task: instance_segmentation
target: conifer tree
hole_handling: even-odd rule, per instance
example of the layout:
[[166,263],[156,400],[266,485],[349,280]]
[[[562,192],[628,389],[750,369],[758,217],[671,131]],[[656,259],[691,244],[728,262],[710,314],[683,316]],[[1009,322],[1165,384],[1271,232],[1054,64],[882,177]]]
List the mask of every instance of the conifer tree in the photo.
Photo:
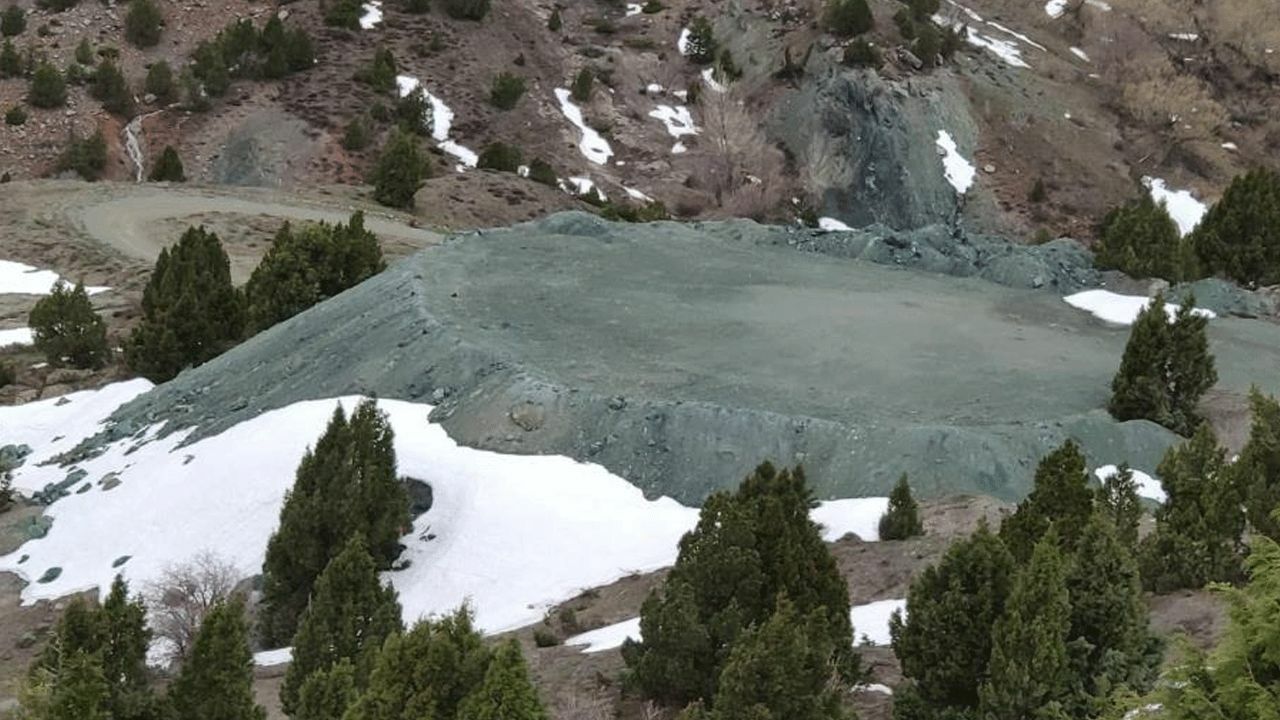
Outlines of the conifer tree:
[[409,504],[406,491],[397,478],[392,428],[372,399],[362,402],[348,420],[339,405],[323,435],[298,466],[295,482],[282,507],[280,525],[269,541],[264,566],[263,603],[260,614],[264,642],[275,647],[287,643],[294,636],[300,614],[307,605],[318,576],[354,535],[360,535],[379,568],[386,569],[399,552],[398,539],[409,524]]
[[340,720],[359,695],[355,682],[355,669],[350,660],[344,658],[326,670],[319,670],[307,676],[299,692],[297,707],[292,716],[293,720]]
[[134,105],[132,96],[126,80],[120,68],[108,58],[104,57],[94,71],[90,91],[92,96],[100,101],[107,111],[117,115],[126,116],[132,111]]
[[166,145],[159,159],[153,168],[149,178],[153,182],[182,182],[186,180],[182,162],[175,149],[171,145]]
[[1112,397],[1109,403],[1109,411],[1117,420],[1147,419],[1162,425],[1171,424],[1171,410],[1165,376],[1170,336],[1162,292],[1140,312],[1132,326],[1119,369],[1112,382]]
[[1094,248],[1096,264],[1102,268],[1120,270],[1136,278],[1158,277],[1174,282],[1193,278],[1194,268],[1183,268],[1183,242],[1176,224],[1172,219],[1163,203],[1156,203],[1148,192],[1109,212],[1102,222],[1099,241]]
[[21,59],[16,49],[13,44],[9,39],[5,39],[3,45],[0,45],[0,79],[4,79],[20,77],[22,73],[22,66]]
[[1208,274],[1220,274],[1244,285],[1269,285],[1280,283],[1280,227],[1280,174],[1262,166],[1233,179],[1220,200],[1207,211],[1192,236],[1199,258]]
[[480,21],[487,15],[490,5],[490,0],[443,0],[444,8],[447,14],[454,19]]
[[1133,472],[1126,464],[1121,466],[1113,473],[1104,478],[1097,493],[1096,502],[1099,511],[1111,522],[1118,540],[1129,552],[1137,548],[1139,526],[1143,511]]
[[881,540],[900,540],[923,534],[924,530],[918,511],[918,505],[912,496],[907,476],[904,472],[891,492],[887,511],[879,520],[879,533]]
[[144,292],[142,303],[143,317],[126,344],[126,360],[133,370],[155,382],[163,382],[175,376],[183,369],[204,363],[233,346],[241,337],[244,325],[242,299],[231,283],[229,260],[216,235],[202,228],[190,227],[176,244],[161,251]]
[[26,22],[25,11],[15,3],[11,3],[0,16],[0,34],[7,38],[19,35],[26,29]]
[[27,99],[33,107],[49,109],[63,106],[66,101],[66,91],[65,82],[61,72],[53,65],[45,60],[35,69]]
[[827,0],[824,21],[828,30],[837,35],[844,37],[849,37],[866,33],[874,27],[874,19],[866,0]]
[[[992,627],[1003,613],[1015,572],[1014,561],[1006,546],[984,523],[970,538],[953,544],[940,562],[927,568],[912,583],[907,597],[906,618],[896,614],[889,621],[892,644],[908,683],[895,691],[895,705],[913,706],[939,712],[976,713],[979,703],[979,690],[986,678],[993,640]],[[918,717],[934,717],[931,711]]]
[[392,51],[385,47],[378,47],[369,65],[357,72],[356,79],[370,86],[376,93],[390,93],[396,86],[397,65]]
[[1031,493],[1018,506],[1014,514],[1005,520],[999,534],[1018,561],[1025,561],[1035,546],[1052,526],[1066,551],[1072,551],[1093,510],[1093,493],[1089,486],[1089,478],[1084,457],[1074,440],[1067,440],[1064,444],[1044,457],[1037,468]]
[[372,663],[373,654],[387,637],[402,630],[399,603],[394,588],[381,584],[375,564],[360,535],[352,535],[342,550],[317,578],[308,606],[301,614],[293,641],[293,655],[280,693],[282,707],[286,714],[293,715],[297,709],[301,690],[308,677],[319,671],[326,671],[342,660],[351,661],[354,671],[353,680],[357,688],[363,687]]
[[1194,312],[1194,295],[1187,295],[1169,327],[1169,345],[1165,383],[1169,390],[1170,428],[1182,435],[1191,435],[1201,422],[1197,406],[1203,394],[1217,382],[1218,377],[1213,357],[1210,353],[1206,334],[1207,318]]
[[130,43],[139,48],[149,48],[158,44],[161,36],[163,19],[159,9],[152,0],[131,0],[125,20],[125,34]]
[[801,469],[779,471],[766,462],[746,478],[736,493],[716,492],[704,504],[696,527],[681,540],[678,558],[663,587],[653,591],[641,607],[642,642],[628,642],[622,650],[632,678],[645,695],[666,702],[684,704],[699,699],[711,702],[725,657],[722,649],[730,647],[747,627],[764,623],[785,594],[803,615],[821,609],[828,621],[827,630],[835,646],[836,672],[850,682],[860,675],[858,659],[853,647],[847,587],[809,511],[814,502]]
[[59,281],[47,296],[38,301],[31,310],[28,323],[33,332],[34,348],[44,354],[47,362],[56,368],[67,364],[79,368],[101,368],[109,359],[110,353],[107,342],[105,322],[95,312],[83,284],[79,283],[73,288]]
[[160,60],[150,66],[144,82],[144,88],[145,92],[155,96],[156,102],[163,106],[177,101],[177,86],[174,80],[172,68],[166,61]]
[[986,717],[995,720],[1021,720],[1047,715],[1066,697],[1070,682],[1066,641],[1071,621],[1071,608],[1065,584],[1066,575],[1064,558],[1058,548],[1058,541],[1052,528],[1035,546],[1028,565],[1018,575],[1002,615],[994,627],[988,679],[981,690],[981,706]]
[[253,690],[253,665],[243,607],[239,598],[218,603],[206,615],[194,642],[191,654],[169,689],[168,699],[175,716],[187,720],[265,720],[265,710],[255,704]]
[[507,639],[494,650],[481,684],[466,697],[459,707],[457,715],[458,720],[547,720],[548,715],[529,676],[528,670],[520,645],[513,639]]
[[1257,531],[1274,540],[1280,540],[1280,521],[1272,514],[1280,505],[1280,402],[1254,388],[1250,396],[1252,424],[1248,440],[1230,471],[1244,495],[1249,523]]
[[415,194],[429,174],[430,165],[413,135],[402,131],[395,131],[384,147],[373,173],[374,197],[377,202],[390,207],[401,208],[412,208]]
[[104,675],[100,655],[80,651],[67,653],[61,660],[55,683],[51,691],[47,720],[116,720],[109,710],[109,687]]
[[128,595],[128,586],[121,576],[117,575],[100,611],[102,627],[102,667],[109,690],[108,706],[115,720],[150,717],[154,705],[148,683],[146,657],[152,634],[146,625],[146,608],[140,596],[131,600]]
[[699,64],[709,64],[715,59],[718,49],[710,22],[706,17],[698,16],[690,22],[685,55],[692,61]]

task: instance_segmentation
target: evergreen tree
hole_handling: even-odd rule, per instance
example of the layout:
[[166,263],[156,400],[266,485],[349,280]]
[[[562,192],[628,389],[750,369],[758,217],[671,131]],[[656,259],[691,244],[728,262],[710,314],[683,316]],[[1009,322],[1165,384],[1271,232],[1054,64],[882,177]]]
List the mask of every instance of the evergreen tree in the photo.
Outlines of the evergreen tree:
[[360,30],[359,19],[363,12],[360,0],[328,0],[324,16],[324,21],[327,26],[344,28],[350,30]]
[[25,11],[16,4],[10,4],[0,16],[0,34],[7,38],[19,35],[24,32],[26,25]]
[[570,95],[573,100],[580,103],[584,103],[589,101],[591,97],[594,80],[594,75],[589,68],[582,68],[575,77],[570,87]]
[[1169,449],[1156,470],[1168,498],[1155,513],[1156,531],[1141,542],[1140,553],[1144,586],[1159,592],[1182,588],[1199,588],[1212,581],[1234,581],[1240,574],[1245,518],[1241,510],[1242,499],[1225,461],[1225,450],[1221,448],[1211,427],[1206,422],[1189,441]]
[[95,70],[92,79],[90,90],[92,96],[102,102],[104,109],[114,114],[124,116],[128,115],[133,109],[133,99],[126,80],[121,70],[109,59],[104,57]]
[[362,212],[355,212],[347,223],[309,225],[297,230],[286,223],[276,234],[269,249],[245,286],[249,333],[259,332],[349,288],[382,271],[385,267],[377,236],[364,229]]
[[1070,627],[1072,610],[1065,585],[1066,575],[1064,559],[1058,548],[1058,541],[1052,528],[1035,546],[1028,565],[1019,573],[1002,615],[992,630],[992,649],[988,668],[989,676],[981,691],[981,704],[985,717],[995,720],[1021,720],[1038,717],[1061,717],[1061,702],[1066,696],[1070,683],[1066,640]]
[[1121,465],[1116,471],[1105,478],[1097,492],[1096,505],[1114,527],[1116,536],[1122,546],[1131,551],[1137,548],[1139,525],[1143,514],[1143,510],[1132,470],[1126,465]]
[[100,128],[87,138],[81,138],[73,132],[68,138],[67,144],[58,160],[57,167],[59,171],[74,171],[86,181],[98,180],[105,168],[107,151],[105,138]]
[[1169,327],[1169,346],[1165,385],[1169,388],[1170,428],[1183,435],[1190,435],[1201,422],[1198,410],[1199,399],[1217,382],[1218,377],[1213,356],[1209,352],[1206,330],[1208,322],[1207,318],[1194,312],[1194,296],[1189,294],[1178,310],[1174,320]]
[[27,98],[28,102],[33,106],[39,108],[54,108],[63,106],[66,101],[66,91],[65,82],[61,73],[54,65],[45,60],[35,69]]
[[16,78],[22,76],[22,61],[15,47],[9,39],[5,39],[3,44],[0,48],[0,79]]
[[482,169],[491,169],[506,172],[517,172],[523,161],[523,157],[519,148],[500,142],[493,142],[483,148],[478,159],[477,166]]
[[159,9],[153,0],[131,0],[125,20],[125,35],[129,42],[139,48],[149,48],[158,44],[161,36],[163,19]]
[[535,158],[529,162],[529,169],[528,178],[533,181],[552,187],[556,186],[558,182],[558,178],[554,169],[550,164],[540,158]]
[[357,72],[356,79],[368,85],[376,92],[385,94],[390,92],[396,88],[397,65],[393,54],[389,48],[379,47],[369,65]]
[[420,621],[405,635],[394,635],[385,642],[375,661],[367,687],[342,720],[418,720],[422,718],[455,719],[466,698],[483,685],[491,660],[491,653],[474,627],[471,612],[465,606],[451,615],[441,618]]
[[153,182],[182,182],[186,180],[182,163],[175,149],[171,145],[166,145],[164,150],[154,166],[149,178]]
[[359,694],[355,684],[355,669],[350,660],[344,658],[325,670],[319,670],[307,676],[302,684],[296,709],[292,716],[293,720],[341,720],[345,712],[355,701]]
[[422,87],[418,86],[398,99],[395,108],[395,113],[398,127],[402,132],[423,137],[431,137],[433,119],[431,106]]
[[1249,438],[1230,471],[1244,496],[1248,519],[1254,530],[1274,540],[1280,540],[1280,523],[1272,513],[1280,506],[1280,403],[1273,397],[1266,396],[1256,389],[1251,390],[1250,400],[1252,415],[1252,424]]
[[116,720],[108,708],[109,690],[99,655],[82,652],[69,652],[62,658],[56,677],[56,682],[51,689],[47,720]]
[[176,245],[162,250],[145,289],[142,302],[143,317],[126,344],[126,359],[131,369],[154,382],[163,382],[177,375],[181,370],[204,363],[233,346],[241,337],[244,325],[242,299],[231,283],[229,260],[216,235],[202,228],[189,227]]
[[1132,327],[1118,371],[1111,384],[1112,396],[1107,409],[1118,420],[1146,419],[1170,427],[1173,420],[1167,373],[1171,334],[1164,305],[1164,297],[1161,292],[1139,314]]
[[458,720],[547,720],[548,715],[529,676],[523,653],[518,642],[509,638],[494,650],[482,683],[466,697],[459,707],[457,715]]
[[[821,609],[834,647],[835,671],[848,682],[860,676],[858,657],[853,650],[847,587],[809,512],[814,502],[801,469],[778,471],[767,461],[746,478],[736,493],[718,492],[703,505],[697,526],[681,539],[678,557],[663,586],[649,595],[641,608],[642,641],[624,644],[623,655],[635,683],[647,697],[684,704],[697,699],[712,700],[725,658],[724,648],[730,648],[747,627],[764,623],[785,595],[804,616]],[[681,621],[667,622],[674,615]]]
[[710,21],[706,17],[698,16],[690,22],[685,55],[693,62],[704,65],[710,63],[715,59],[718,48]]
[[162,60],[156,62],[150,66],[144,84],[144,88],[146,92],[156,97],[156,102],[162,105],[169,105],[177,100],[177,89],[170,64]]
[[493,78],[489,100],[491,105],[501,110],[512,110],[525,92],[525,80],[519,76],[505,72],[501,72]]
[[[905,619],[896,613],[889,622],[892,644],[908,684],[895,691],[895,706],[937,709],[938,713],[955,711],[957,717],[976,713],[979,703],[979,691],[988,675],[987,669],[993,641],[992,628],[1003,613],[1015,570],[1014,560],[1002,541],[983,523],[972,537],[953,544],[940,562],[927,568],[912,583],[908,594]],[[916,715],[894,715],[901,718],[934,717],[933,712]]]
[[916,21],[921,22],[928,20],[935,14],[939,12],[941,4],[940,0],[908,0],[907,4],[910,9],[912,16]]
[[80,42],[77,46],[74,55],[76,62],[81,65],[88,66],[93,65],[95,55],[92,46],[87,38],[82,38]]
[[550,31],[557,34],[561,29],[563,24],[559,8],[553,8],[551,15],[549,17],[547,26]]
[[64,363],[79,368],[101,368],[109,360],[110,352],[107,344],[105,323],[94,310],[82,283],[78,283],[74,289],[59,281],[47,296],[38,301],[31,310],[28,323],[32,330],[35,349],[44,354],[47,362],[54,367],[61,367]]
[[1221,199],[1209,209],[1191,236],[1204,270],[1212,274],[1220,274],[1244,285],[1271,285],[1280,283],[1280,213],[1280,173],[1261,167],[1233,179]]
[[354,535],[361,536],[379,568],[385,569],[399,553],[398,539],[409,524],[409,504],[406,491],[397,478],[391,425],[371,399],[359,404],[349,422],[339,405],[317,445],[305,454],[297,470],[295,482],[282,507],[280,524],[268,543],[264,567],[263,602],[260,615],[264,642],[273,646],[284,645],[294,636],[300,614],[307,605],[318,576]]
[[918,513],[918,505],[912,496],[906,473],[903,473],[891,493],[886,513],[879,519],[879,534],[881,540],[900,540],[924,534],[924,529]]
[[429,160],[422,153],[417,141],[411,134],[397,131],[393,133],[385,146],[373,172],[374,197],[377,202],[387,206],[399,208],[412,208],[415,194],[429,174]]
[[874,27],[874,19],[866,0],[826,0],[825,23],[827,29],[834,34],[844,37],[850,37],[868,32]]
[[293,655],[280,694],[282,707],[286,714],[293,715],[298,707],[300,693],[308,677],[319,671],[326,671],[342,660],[351,661],[354,671],[353,680],[357,689],[363,687],[372,663],[372,657],[387,636],[402,631],[400,616],[401,609],[394,589],[381,583],[376,566],[360,535],[352,535],[342,550],[318,577],[308,605],[298,619],[298,630],[293,639]]
[[1056,530],[1056,535],[1068,551],[1072,551],[1093,511],[1093,493],[1089,486],[1089,478],[1084,457],[1074,440],[1067,440],[1064,444],[1043,458],[1037,468],[1031,493],[1018,506],[1014,514],[1005,520],[999,534],[1018,561],[1025,561],[1035,546],[1052,525]]
[[1147,192],[1109,212],[1101,223],[1099,242],[1094,246],[1095,262],[1100,268],[1120,270],[1136,278],[1158,277],[1174,282],[1194,278],[1195,269],[1184,267],[1184,241],[1163,202],[1157,204]]
[[184,720],[265,720],[265,710],[255,704],[253,690],[253,660],[249,646],[243,606],[239,598],[219,603],[208,612],[195,639],[191,654],[169,689],[168,700],[175,716]]
[[446,12],[451,18],[475,21],[481,21],[487,15],[490,5],[490,0],[443,0],[443,5]]

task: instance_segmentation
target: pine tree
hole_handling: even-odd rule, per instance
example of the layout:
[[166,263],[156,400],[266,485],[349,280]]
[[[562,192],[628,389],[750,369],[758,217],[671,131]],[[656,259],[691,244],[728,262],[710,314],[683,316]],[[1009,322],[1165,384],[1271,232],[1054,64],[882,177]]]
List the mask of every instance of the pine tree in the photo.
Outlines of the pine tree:
[[1164,203],[1156,203],[1147,192],[1109,212],[1100,225],[1099,242],[1094,246],[1095,262],[1100,268],[1120,270],[1136,278],[1160,277],[1173,282],[1191,278],[1195,269],[1182,267],[1183,242],[1176,224],[1169,215]]
[[1246,519],[1241,511],[1242,498],[1212,428],[1206,422],[1189,441],[1169,449],[1156,470],[1168,498],[1155,513],[1156,531],[1141,542],[1140,553],[1144,586],[1159,592],[1182,588],[1199,588],[1212,581],[1233,581],[1239,578],[1244,549],[1242,539]]
[[1204,270],[1213,274],[1221,274],[1239,283],[1247,285],[1270,285],[1280,283],[1280,232],[1280,173],[1260,167],[1233,179],[1221,199],[1209,209],[1191,236]]
[[706,17],[698,16],[690,22],[685,55],[693,62],[704,65],[710,63],[715,59],[718,48],[710,21]]
[[52,687],[47,720],[116,720],[109,710],[109,689],[99,655],[82,652],[70,652],[63,657],[56,678],[56,684]]
[[134,106],[133,99],[126,80],[121,70],[109,59],[104,57],[94,71],[90,91],[92,96],[102,102],[104,109],[116,115],[126,116],[132,112]]
[[359,695],[355,682],[355,669],[350,660],[344,658],[325,670],[319,670],[307,676],[300,689],[297,707],[292,716],[293,720],[340,720]]
[[126,360],[133,370],[155,382],[164,382],[185,368],[200,365],[232,347],[242,336],[244,321],[242,299],[231,283],[229,260],[217,236],[203,228],[190,227],[175,245],[162,250],[144,292],[142,303],[143,317],[126,344]]
[[594,80],[594,75],[589,68],[582,68],[575,77],[570,87],[570,93],[571,99],[577,102],[582,103],[588,102],[591,97]]
[[509,110],[513,109],[525,92],[525,80],[519,76],[505,72],[501,72],[493,78],[489,99],[490,104],[501,110]]
[[879,522],[879,534],[881,540],[900,540],[923,534],[924,529],[918,513],[918,505],[912,496],[906,473],[903,473],[891,493],[887,510]]
[[868,32],[874,27],[874,19],[866,0],[827,0],[824,20],[826,28],[834,34],[844,37],[850,37]]
[[125,35],[129,42],[139,48],[147,48],[155,46],[159,43],[162,31],[163,19],[159,9],[152,0],[131,0],[128,12],[125,19]]
[[1065,583],[1066,577],[1065,565],[1054,530],[1050,530],[1035,546],[1028,565],[1019,573],[1002,615],[994,627],[988,679],[981,689],[981,703],[985,716],[994,720],[1022,720],[1046,713],[1066,697],[1070,681],[1066,643],[1071,621],[1071,607]]
[[1274,540],[1280,540],[1280,521],[1272,513],[1280,506],[1280,402],[1254,388],[1250,395],[1252,422],[1249,438],[1230,471],[1244,496],[1248,519],[1254,530]]
[[1182,435],[1190,435],[1201,422],[1198,407],[1199,400],[1217,381],[1218,377],[1213,356],[1209,352],[1206,330],[1208,319],[1194,312],[1194,295],[1187,295],[1169,328],[1169,347],[1165,382],[1169,390],[1170,428]]
[[0,16],[0,34],[7,38],[19,35],[25,31],[26,25],[25,11],[15,3],[9,5]]
[[61,73],[55,66],[46,61],[42,63],[35,69],[27,99],[32,106],[39,108],[54,108],[63,106],[66,101],[66,91],[65,82]]
[[1037,543],[1052,526],[1065,549],[1072,551],[1093,510],[1093,493],[1089,486],[1089,478],[1084,457],[1074,440],[1067,440],[1064,444],[1043,458],[1037,468],[1031,493],[1018,506],[1014,514],[1005,520],[999,534],[1018,561],[1025,561]]
[[357,688],[363,688],[372,663],[372,656],[388,636],[402,631],[399,603],[394,589],[381,583],[373,558],[369,554],[361,536],[353,535],[342,550],[318,577],[308,605],[299,618],[298,630],[293,639],[293,656],[280,692],[282,709],[291,716],[297,709],[301,690],[308,677],[319,671],[326,671],[342,660],[351,661],[354,671],[353,680]]
[[563,24],[559,8],[553,8],[551,15],[549,17],[547,26],[550,31],[557,34],[561,29]]
[[1120,367],[1112,382],[1112,397],[1107,408],[1117,420],[1147,419],[1163,425],[1170,424],[1172,410],[1165,380],[1165,371],[1170,343],[1170,332],[1163,294],[1158,295],[1140,312],[1133,325],[1125,348]]
[[75,50],[74,57],[77,63],[81,65],[88,66],[93,64],[95,55],[92,46],[87,38],[82,38]]
[[1121,465],[1116,471],[1103,479],[1102,484],[1097,493],[1096,504],[1099,511],[1109,519],[1122,546],[1131,551],[1137,548],[1139,526],[1143,511],[1133,472],[1127,465]]
[[217,604],[207,614],[195,639],[191,655],[170,687],[168,699],[175,716],[187,720],[265,720],[265,709],[255,704],[253,690],[253,665],[243,607],[239,598]]
[[490,5],[490,0],[443,0],[444,9],[449,16],[455,19],[478,21],[482,20],[487,15]]
[[305,454],[297,470],[294,487],[286,497],[279,526],[269,541],[264,566],[263,604],[260,613],[263,638],[268,645],[278,646],[288,642],[295,633],[299,616],[307,604],[318,576],[354,534],[362,537],[378,568],[386,569],[399,552],[398,539],[409,524],[409,504],[405,488],[397,481],[392,428],[373,400],[361,402],[348,421],[339,405],[316,447]]
[[[663,587],[653,591],[641,608],[642,641],[624,644],[623,655],[633,680],[646,696],[683,705],[695,699],[712,700],[724,660],[723,648],[729,648],[747,627],[764,623],[785,594],[803,615],[822,609],[835,650],[837,674],[851,682],[860,675],[858,658],[853,648],[847,587],[809,511],[814,502],[801,469],[779,471],[766,462],[746,478],[736,493],[719,492],[705,502],[696,527],[681,540],[678,558]],[[667,623],[673,615],[681,621]]]
[[548,715],[529,676],[523,653],[518,642],[512,638],[496,646],[481,685],[469,694],[459,707],[457,715],[458,720],[547,720]]
[[105,168],[107,151],[105,138],[100,128],[87,138],[81,138],[73,132],[68,138],[67,144],[58,160],[57,167],[59,171],[74,171],[87,181],[98,180]]
[[148,180],[154,182],[182,182],[186,180],[182,162],[175,149],[171,145],[166,145],[159,159],[153,168]]
[[983,523],[972,537],[953,544],[940,562],[927,568],[912,583],[908,594],[905,619],[896,613],[890,622],[891,643],[909,683],[895,692],[895,704],[923,706],[941,711],[976,712],[979,704],[979,689],[985,680],[993,641],[992,628],[1003,613],[1015,572],[1014,560],[1002,541]]
[[4,42],[0,49],[0,79],[16,78],[22,76],[22,64],[21,59],[16,49],[8,38]]
[[144,83],[144,92],[156,96],[156,102],[163,106],[177,101],[177,89],[171,67],[167,62],[160,60],[150,66]]
[[429,174],[429,162],[422,153],[417,141],[411,134],[396,130],[387,142],[373,172],[374,197],[377,202],[390,207],[403,208],[412,208],[415,194]]
[[368,85],[376,92],[386,94],[395,89],[396,85],[397,65],[393,54],[389,48],[379,47],[369,65],[357,72],[356,79]]
[[107,342],[105,322],[95,312],[83,284],[79,283],[73,288],[59,281],[47,296],[38,301],[31,310],[28,323],[32,330],[35,349],[44,354],[47,362],[56,368],[67,364],[79,368],[101,368],[109,360],[110,354]]

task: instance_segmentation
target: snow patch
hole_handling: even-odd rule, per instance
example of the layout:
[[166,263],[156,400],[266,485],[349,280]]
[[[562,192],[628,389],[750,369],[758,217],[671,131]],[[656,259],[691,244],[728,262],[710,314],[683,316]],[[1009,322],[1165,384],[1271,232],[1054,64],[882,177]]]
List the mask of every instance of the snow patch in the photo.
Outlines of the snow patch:
[[852,227],[837,219],[829,217],[823,217],[818,219],[818,226],[820,230],[827,232],[836,232],[853,231]]
[[281,665],[292,661],[292,647],[287,647],[278,649],[259,652],[254,654],[253,658],[254,664],[259,667],[271,667]]
[[[1105,290],[1095,289],[1084,291],[1065,297],[1064,301],[1076,308],[1082,309],[1107,322],[1122,325],[1131,325],[1137,318],[1140,312],[1151,304],[1152,298],[1141,296],[1123,295]],[[1193,308],[1193,314],[1210,319],[1217,317],[1213,311],[1203,308]],[[1176,316],[1179,306],[1172,303],[1165,303],[1165,309],[1170,321]]]
[[28,346],[33,344],[33,334],[30,328],[23,327],[14,329],[0,330],[0,348],[11,346]]
[[562,189],[571,194],[576,195],[585,195],[590,193],[594,190],[599,196],[601,200],[608,200],[605,195],[595,184],[589,177],[570,177],[560,181]]
[[900,610],[905,618],[906,612],[906,599],[890,599],[854,606],[850,610],[850,618],[853,625],[856,645],[889,645],[891,641],[889,630],[889,621],[894,612]]
[[382,4],[381,0],[371,0],[362,4],[362,14],[359,20],[360,27],[364,30],[369,30],[381,23],[383,19]]
[[1047,52],[1047,48],[1033,40],[1026,35],[1011,29],[994,21],[986,21],[986,24],[1009,35],[1014,37],[1023,42],[1044,52]]
[[640,618],[636,617],[617,623],[571,637],[564,642],[566,646],[586,646],[580,651],[585,654],[592,654],[618,648],[622,646],[627,639],[638,641],[642,639],[640,627]]
[[[14,294],[45,295],[50,294],[54,285],[60,281],[69,282],[53,271],[41,270],[23,263],[4,260],[0,260],[0,294]],[[110,290],[109,287],[92,286],[85,289],[88,294],[93,295]]]
[[1103,0],[1085,0],[1085,4],[1105,12],[1112,12],[1112,6]]
[[866,683],[854,687],[854,692],[870,692],[893,696],[893,691],[889,686],[879,683]]
[[956,143],[948,132],[939,130],[935,143],[941,151],[945,177],[958,193],[963,196],[972,185],[976,176],[976,168],[959,153]]
[[613,152],[608,142],[595,130],[587,125],[580,108],[571,101],[571,94],[568,89],[556,88],[554,94],[558,101],[563,115],[583,134],[579,144],[579,150],[589,161],[601,165],[607,164]]
[[626,6],[625,17],[629,17],[640,14],[642,11],[642,5],[637,3],[628,3]]
[[966,41],[971,45],[988,50],[1010,66],[1022,68],[1031,68],[1021,57],[1021,50],[1016,43],[995,38],[985,35],[958,19],[952,19],[936,13],[932,18],[935,23],[942,27],[963,28],[966,36]]
[[661,94],[664,89],[662,85],[655,83],[651,83],[646,86],[646,93],[652,95]]
[[672,146],[671,153],[674,154],[683,154],[687,152],[687,148],[683,142],[677,142]]
[[649,203],[654,201],[652,197],[639,190],[624,186],[623,189],[627,195],[633,199],[643,202]]
[[1185,236],[1196,227],[1208,209],[1206,204],[1196,199],[1189,190],[1172,190],[1167,187],[1164,180],[1147,176],[1142,179],[1142,184],[1149,189],[1152,198],[1158,203],[1163,202],[1168,212],[1177,225],[1181,234]]
[[689,53],[689,45],[691,34],[690,28],[684,27],[681,31],[676,43],[678,51],[681,55],[687,56]]
[[723,93],[727,92],[727,87],[717,81],[715,77],[714,68],[708,67],[702,71],[701,76],[706,86],[716,93]]
[[1091,62],[1089,57],[1083,49],[1076,47],[1071,47],[1070,52],[1078,58],[1086,62]]
[[1044,7],[1046,13],[1052,18],[1058,18],[1063,15],[1068,4],[1068,0],[1048,0]]
[[699,130],[695,124],[691,114],[686,106],[674,106],[659,104],[648,115],[663,122],[669,135],[678,139],[684,136],[698,134]]
[[[1131,468],[1133,479],[1137,487],[1137,495],[1162,503],[1167,500],[1167,494],[1163,489],[1162,484],[1159,480],[1142,471]],[[1118,473],[1120,469],[1115,465],[1104,465],[1095,469],[1094,474],[1100,482],[1104,482],[1108,478]]]
[[823,539],[828,542],[833,542],[851,533],[866,542],[879,541],[879,521],[888,509],[888,497],[866,497],[834,500],[823,502],[811,512],[811,518],[821,526]]
[[1198,41],[1200,36],[1196,33],[1187,33],[1169,33],[1169,38],[1182,41],[1193,42]]
[[432,138],[437,142],[437,146],[446,153],[456,158],[462,166],[475,168],[478,163],[478,154],[448,138],[455,114],[441,99],[431,93],[416,77],[401,74],[395,78],[400,98],[406,96],[421,86],[431,109]]
[[1221,144],[1221,147],[1230,151],[1234,151],[1238,150],[1238,146],[1233,142],[1225,142]]

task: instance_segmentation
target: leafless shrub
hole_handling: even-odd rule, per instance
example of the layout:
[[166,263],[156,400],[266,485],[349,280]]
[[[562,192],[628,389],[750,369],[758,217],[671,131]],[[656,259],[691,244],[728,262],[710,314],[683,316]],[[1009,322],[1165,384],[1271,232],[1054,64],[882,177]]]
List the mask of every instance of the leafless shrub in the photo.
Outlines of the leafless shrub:
[[598,695],[588,695],[574,690],[560,698],[555,707],[554,716],[558,720],[608,720],[613,716],[608,698]]
[[238,582],[239,572],[235,566],[214,553],[205,550],[187,562],[167,567],[159,578],[146,588],[145,597],[150,613],[150,624],[157,639],[167,642],[171,661],[181,662],[190,649],[200,625],[208,611],[217,603],[230,595]]
[[704,151],[695,172],[700,185],[714,197],[716,204],[733,215],[760,219],[776,208],[785,188],[782,153],[768,141],[759,123],[732,91],[722,93],[709,90],[703,92],[699,103],[703,129],[699,141]]

